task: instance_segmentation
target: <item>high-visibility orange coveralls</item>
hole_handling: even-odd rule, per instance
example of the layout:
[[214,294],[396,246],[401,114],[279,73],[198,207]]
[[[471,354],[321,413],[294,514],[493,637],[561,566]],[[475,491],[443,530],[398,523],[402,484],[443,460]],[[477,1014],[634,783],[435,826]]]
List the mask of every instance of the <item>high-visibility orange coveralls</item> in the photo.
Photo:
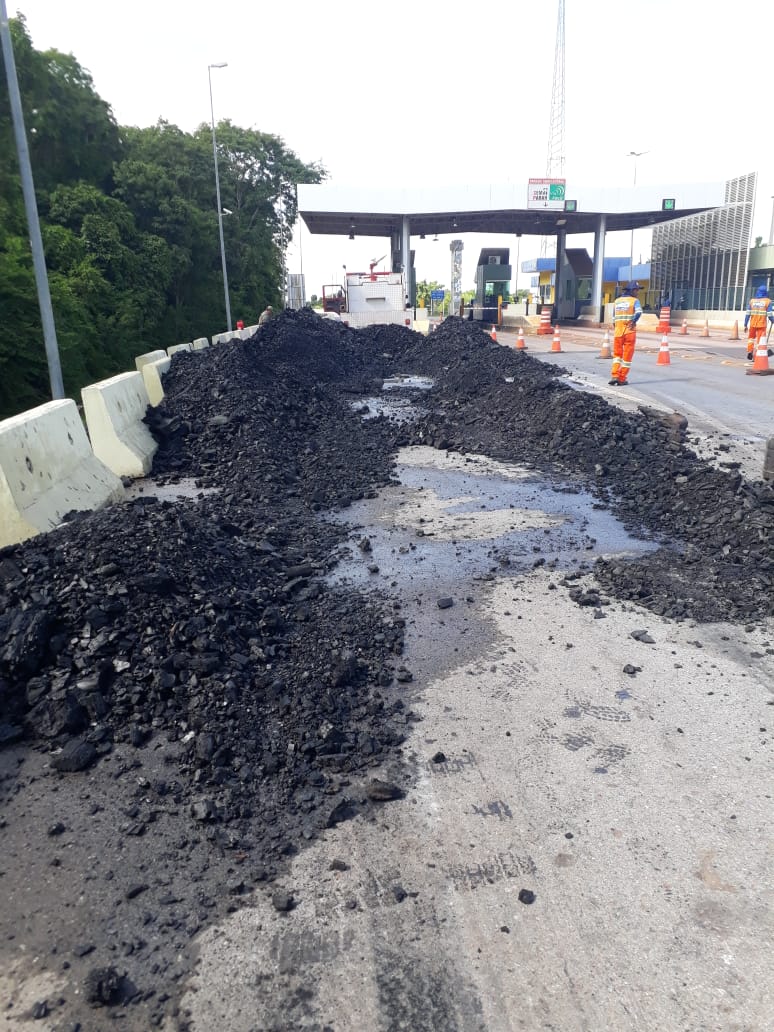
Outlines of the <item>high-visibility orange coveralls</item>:
[[772,309],[772,303],[765,286],[760,286],[756,292],[755,296],[749,300],[744,324],[747,331],[747,359],[752,359],[757,348],[757,342],[765,334],[767,321],[774,323],[774,313]]
[[634,283],[626,287],[623,293],[614,303],[614,327],[613,358],[610,385],[625,384],[631,367],[636,343],[636,323],[642,314],[642,308],[636,295],[640,288],[638,284]]

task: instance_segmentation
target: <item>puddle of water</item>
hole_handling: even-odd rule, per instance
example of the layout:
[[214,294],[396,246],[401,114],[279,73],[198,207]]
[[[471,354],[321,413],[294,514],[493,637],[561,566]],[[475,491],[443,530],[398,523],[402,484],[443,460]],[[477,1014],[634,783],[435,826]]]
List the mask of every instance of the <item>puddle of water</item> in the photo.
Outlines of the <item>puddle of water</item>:
[[422,412],[409,397],[401,397],[398,391],[403,390],[429,390],[435,384],[431,378],[417,375],[397,374],[395,376],[385,379],[383,383],[383,390],[389,397],[368,397],[352,403],[351,407],[365,419],[384,416],[397,422],[401,422],[418,417]]
[[421,415],[421,412],[409,399],[393,396],[389,398],[373,397],[364,398],[360,401],[351,403],[351,408],[361,415],[363,419],[369,419],[381,415],[398,422],[408,421]]
[[434,382],[431,378],[417,375],[403,374],[398,374],[384,380],[383,387],[384,390],[403,389],[411,388],[425,390],[432,388]]
[[633,555],[655,549],[655,544],[632,538],[607,510],[596,508],[595,498],[570,484],[536,478],[534,473],[516,465],[499,463],[482,456],[467,456],[417,447],[400,450],[396,472],[400,484],[386,486],[376,498],[359,501],[338,518],[359,525],[352,538],[369,537],[371,550],[363,554],[355,545],[352,556],[339,563],[333,579],[376,586],[383,580],[400,589],[414,591],[458,583],[464,578],[520,573],[544,563],[566,569],[589,563],[601,555]]
[[160,484],[149,478],[142,478],[132,482],[125,492],[127,501],[140,497],[155,497],[163,501],[198,500],[206,496],[217,492],[218,488],[204,488],[197,486],[194,478],[182,478],[174,483]]

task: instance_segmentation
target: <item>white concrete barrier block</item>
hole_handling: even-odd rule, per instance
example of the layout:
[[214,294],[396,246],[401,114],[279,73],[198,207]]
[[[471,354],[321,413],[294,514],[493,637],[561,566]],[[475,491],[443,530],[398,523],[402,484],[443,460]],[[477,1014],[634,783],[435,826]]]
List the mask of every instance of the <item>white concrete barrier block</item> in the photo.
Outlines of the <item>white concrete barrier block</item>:
[[142,371],[143,380],[147,391],[150,404],[155,407],[162,401],[165,395],[162,382],[163,375],[169,370],[171,363],[171,358],[168,357],[143,366]]
[[[142,420],[150,403],[142,372],[128,372],[83,388],[81,392],[89,435],[95,455],[118,476],[141,477],[149,472],[158,445]],[[162,351],[157,361],[166,358]]]
[[188,343],[184,343],[173,345],[167,348],[166,354],[171,357],[174,354],[181,351],[190,352],[192,349],[192,343],[190,342]]
[[226,331],[222,333],[212,336],[212,345],[215,346],[218,344],[225,343],[235,339],[241,339],[240,335],[241,331]]
[[0,422],[0,548],[16,543],[58,526],[66,514],[72,511],[94,510],[124,497],[122,481],[94,455],[76,405],[70,398],[50,402]]
[[205,337],[195,339],[192,343],[192,350],[195,351],[202,350],[208,348],[210,345],[209,339]]
[[164,349],[159,349],[136,357],[135,361],[135,365],[138,372],[141,371],[144,365],[156,361],[161,358],[167,357],[167,353]]

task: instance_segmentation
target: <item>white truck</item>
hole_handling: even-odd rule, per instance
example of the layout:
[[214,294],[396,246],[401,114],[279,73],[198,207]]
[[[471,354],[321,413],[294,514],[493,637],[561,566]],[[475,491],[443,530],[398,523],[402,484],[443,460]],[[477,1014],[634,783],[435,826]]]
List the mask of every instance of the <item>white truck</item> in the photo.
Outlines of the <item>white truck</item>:
[[404,276],[399,272],[375,272],[375,263],[369,265],[369,272],[346,272],[346,285],[328,284],[323,286],[323,315],[337,314],[343,322],[353,328],[383,324],[412,325],[412,313],[407,307],[407,297]]

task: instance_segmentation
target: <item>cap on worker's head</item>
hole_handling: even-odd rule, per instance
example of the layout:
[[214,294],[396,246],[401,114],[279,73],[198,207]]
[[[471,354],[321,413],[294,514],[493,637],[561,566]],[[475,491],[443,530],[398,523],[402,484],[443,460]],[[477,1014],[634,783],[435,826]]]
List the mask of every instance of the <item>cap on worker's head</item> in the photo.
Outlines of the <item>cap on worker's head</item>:
[[635,281],[628,283],[628,290],[632,292],[641,290],[639,283]]
[[768,296],[768,288],[764,285],[760,285],[757,289],[756,293],[756,297],[764,297]]
[[267,308],[268,311],[273,311],[273,309],[271,305],[268,305]]

